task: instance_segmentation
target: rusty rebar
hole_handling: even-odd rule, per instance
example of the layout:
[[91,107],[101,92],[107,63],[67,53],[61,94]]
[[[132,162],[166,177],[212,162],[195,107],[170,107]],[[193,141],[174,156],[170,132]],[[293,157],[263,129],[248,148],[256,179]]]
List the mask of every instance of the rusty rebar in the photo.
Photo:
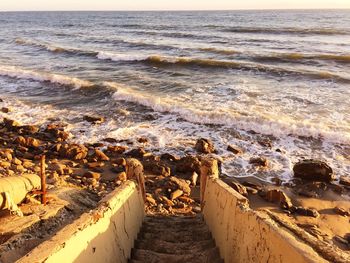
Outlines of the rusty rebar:
[[45,165],[46,167],[45,160],[46,159],[45,155],[42,155],[41,158],[40,174],[41,180],[41,203],[45,205],[47,201],[46,196],[46,180]]

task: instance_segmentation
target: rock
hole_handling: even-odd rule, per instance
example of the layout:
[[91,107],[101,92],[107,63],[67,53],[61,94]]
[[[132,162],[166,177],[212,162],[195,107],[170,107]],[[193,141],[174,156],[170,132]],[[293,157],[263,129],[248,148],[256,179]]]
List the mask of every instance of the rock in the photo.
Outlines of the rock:
[[86,182],[88,182],[86,183],[92,186],[96,186],[97,184],[97,179],[93,178],[87,178]]
[[341,176],[339,182],[339,183],[343,185],[348,186],[350,187],[350,177],[348,176]]
[[326,183],[322,182],[309,182],[298,187],[297,190],[298,194],[302,196],[313,198],[318,197],[328,188]]
[[151,194],[147,193],[146,196],[146,200],[149,204],[154,206],[157,205],[156,200],[153,198]]
[[126,153],[126,155],[127,155],[134,158],[142,158],[146,153],[146,151],[142,148],[135,148],[137,149],[133,149]]
[[232,153],[237,155],[238,154],[242,154],[243,152],[241,149],[236,146],[230,145],[227,146],[227,151],[233,152]]
[[34,134],[38,132],[39,131],[39,127],[35,125],[23,125],[25,126],[20,126],[21,133],[24,134]]
[[89,171],[85,173],[84,173],[83,177],[89,178],[93,178],[97,180],[101,177],[101,174],[96,172]]
[[124,166],[124,168],[127,164],[126,160],[124,159],[126,158],[119,158],[115,160],[115,164],[119,166]]
[[83,117],[83,121],[84,120],[91,123],[96,124],[100,124],[104,122],[105,121],[104,117],[96,116],[87,116],[87,115]]
[[92,163],[87,163],[86,165],[89,169],[93,169],[102,167],[106,164],[102,162],[90,162]]
[[301,207],[297,207],[293,206],[290,210],[292,213],[296,213],[303,216],[308,216],[316,218],[320,216],[317,210],[308,208]]
[[262,146],[270,148],[272,147],[272,143],[270,139],[262,139],[258,140],[258,143]]
[[171,169],[168,167],[164,165],[158,164],[154,164],[151,168],[152,173],[156,175],[161,175],[167,177],[171,175]]
[[335,237],[334,235],[334,240],[345,245],[349,245],[348,239],[347,241],[345,238],[344,238],[337,235]]
[[13,158],[15,159],[12,159],[12,163],[16,165],[21,165],[22,163],[22,161],[17,158]]
[[53,163],[55,164],[51,164],[51,169],[56,172],[58,173],[56,174],[63,175],[66,173],[64,171],[66,167],[66,165],[58,163]]
[[264,157],[254,157],[250,159],[249,162],[251,164],[255,166],[263,167],[267,167],[268,165],[268,160]]
[[32,168],[34,165],[34,163],[28,160],[26,160],[22,162],[22,166],[27,169],[30,168]]
[[2,107],[1,110],[1,112],[5,113],[9,113],[11,110],[10,109],[6,107]]
[[332,210],[337,214],[343,216],[350,216],[350,212],[345,210],[345,209],[340,207],[336,207]]
[[124,153],[128,148],[127,146],[108,146],[107,148],[107,152],[113,153],[120,154]]
[[195,148],[198,152],[206,154],[211,153],[215,153],[215,148],[213,142],[211,140],[203,138],[199,139],[198,139],[195,145]]
[[116,143],[119,141],[117,139],[111,138],[107,137],[109,138],[105,138],[101,141],[104,141],[108,143]]
[[107,155],[100,150],[99,149],[95,149],[95,153],[94,155],[98,160],[103,161],[109,161],[110,159]]
[[200,174],[200,169],[201,163],[197,157],[191,156],[185,156],[176,162],[176,171],[178,172],[187,173],[191,173],[195,172],[198,174]]
[[186,195],[190,195],[191,191],[191,188],[190,187],[184,179],[180,179],[173,176],[169,178],[170,182],[174,183],[175,185],[176,183],[177,188],[183,191],[183,193],[188,194]]
[[21,126],[20,123],[14,120],[9,119],[5,118],[3,120],[4,125],[7,129],[11,129],[16,128],[20,126]]
[[183,195],[184,192],[182,190],[179,189],[175,190],[175,191],[171,193],[171,200],[174,200]]
[[11,163],[6,161],[1,161],[0,163],[0,167],[5,168],[3,169],[7,169],[11,167]]
[[161,155],[160,158],[162,160],[171,161],[171,162],[179,160],[179,157],[176,156],[168,153],[165,153]]
[[88,149],[83,145],[75,144],[63,144],[62,147],[60,147],[59,153],[61,157],[74,160],[80,160],[85,159],[88,153]]
[[335,179],[332,168],[329,166],[324,162],[316,160],[303,160],[294,165],[293,169],[294,175],[294,176],[305,180],[316,181],[330,182],[334,180]]
[[126,172],[121,172],[116,175],[116,180],[123,182],[125,182],[127,180],[127,176]]
[[260,194],[265,200],[269,202],[278,203],[281,208],[284,209],[288,210],[293,207],[293,205],[290,198],[281,190],[279,189],[269,189],[267,190],[262,190],[260,193]]
[[14,142],[17,144],[21,145],[22,146],[26,146],[26,139],[22,136],[18,136],[15,140]]
[[144,137],[141,137],[136,140],[140,143],[141,143],[145,144],[149,142],[148,138]]
[[178,199],[182,202],[186,203],[187,204],[191,204],[195,202],[194,200],[187,196],[182,195],[182,196],[178,197]]
[[248,195],[246,187],[236,182],[231,181],[230,184],[231,187],[240,194],[247,197]]
[[25,146],[27,147],[36,148],[40,146],[40,144],[39,140],[36,139],[31,137],[28,137],[26,140],[27,145]]

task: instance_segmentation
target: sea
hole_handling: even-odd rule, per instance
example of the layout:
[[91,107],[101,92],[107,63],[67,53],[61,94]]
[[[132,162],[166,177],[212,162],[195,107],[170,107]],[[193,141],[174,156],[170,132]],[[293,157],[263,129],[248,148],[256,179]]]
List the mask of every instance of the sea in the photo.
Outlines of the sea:
[[[0,113],[0,117],[6,117],[30,124],[45,124],[53,121],[64,122],[72,134],[70,141],[81,143],[88,142],[99,142],[105,138],[115,138],[122,144],[133,143],[133,147],[143,146],[148,150],[160,154],[166,152],[182,156],[195,153],[193,146],[198,138],[207,138],[213,141],[217,150],[216,156],[223,161],[222,172],[229,176],[255,176],[268,181],[276,177],[286,181],[293,177],[293,165],[300,160],[313,158],[325,161],[331,166],[337,176],[350,176],[350,10],[269,10],[263,11],[110,12],[0,12],[0,96],[4,101],[0,106],[13,109],[10,113]],[[82,119],[84,115],[106,116],[106,121],[100,125],[92,125]],[[252,157],[266,157],[269,161],[269,167],[264,169],[249,164]],[[233,145],[243,150],[242,154],[236,155],[227,150],[227,145]],[[136,141],[141,137],[149,138],[149,143],[144,145]]]

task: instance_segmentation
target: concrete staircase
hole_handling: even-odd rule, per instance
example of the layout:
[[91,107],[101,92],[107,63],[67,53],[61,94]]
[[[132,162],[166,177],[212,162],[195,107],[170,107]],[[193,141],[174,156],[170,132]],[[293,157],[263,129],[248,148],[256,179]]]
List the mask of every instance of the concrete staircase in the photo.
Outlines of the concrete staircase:
[[218,248],[217,248],[209,230],[201,216],[197,215],[192,217],[174,216],[147,216],[144,221],[143,225],[134,246],[129,263],[181,263],[185,262],[190,263],[225,263],[220,257]]

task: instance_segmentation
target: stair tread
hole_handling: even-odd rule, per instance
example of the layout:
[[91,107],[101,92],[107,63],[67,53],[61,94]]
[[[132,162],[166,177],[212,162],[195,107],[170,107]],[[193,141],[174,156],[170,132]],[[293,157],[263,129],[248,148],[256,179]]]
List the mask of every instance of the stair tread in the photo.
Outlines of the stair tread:
[[152,242],[148,242],[144,240],[137,240],[135,243],[135,248],[140,249],[148,250],[161,253],[172,254],[180,254],[193,253],[193,251],[202,251],[206,249],[214,248],[215,244],[214,240],[210,239],[210,240],[199,241],[195,242],[191,241],[189,242],[175,243],[159,240],[153,240]]
[[[152,251],[140,249],[133,249],[132,253],[133,259],[140,260],[144,262],[154,259],[158,262],[163,262],[161,261],[169,263],[187,262],[200,263],[212,263],[216,258],[220,258],[219,253],[217,248],[212,248],[207,250],[199,252],[195,252],[193,253],[180,255],[178,254],[170,254],[160,253]],[[151,262],[153,261],[148,261]]]
[[209,229],[205,223],[201,215],[195,216],[146,216],[132,252],[132,256],[128,263],[181,263],[185,262],[192,263],[225,263],[220,257],[219,249],[216,246]]

